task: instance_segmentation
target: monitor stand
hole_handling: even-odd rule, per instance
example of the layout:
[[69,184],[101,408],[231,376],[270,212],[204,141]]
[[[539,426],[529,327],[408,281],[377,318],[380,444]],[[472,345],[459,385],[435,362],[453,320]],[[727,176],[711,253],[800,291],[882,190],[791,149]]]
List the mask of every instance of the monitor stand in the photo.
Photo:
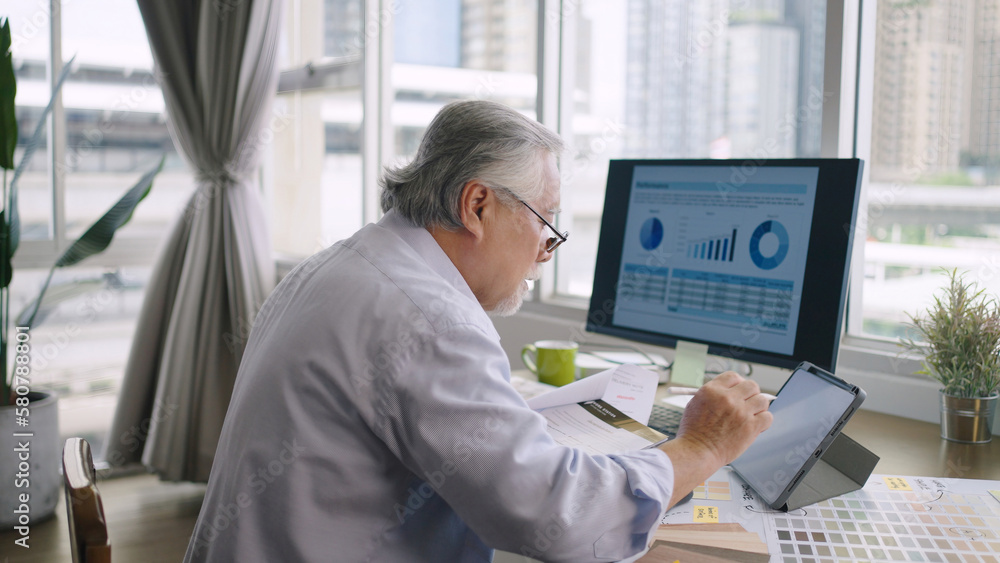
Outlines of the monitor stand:
[[671,367],[670,381],[671,385],[699,388],[703,384],[708,352],[708,345],[680,340],[678,340],[675,347],[675,353],[673,363]]
[[579,378],[583,378],[618,366],[622,364],[634,364],[657,373],[659,377],[659,383],[666,383],[669,373],[668,367],[669,363],[666,358],[659,354],[653,353],[647,353],[632,345],[614,345],[602,343],[581,343],[581,347],[576,356],[576,363]]

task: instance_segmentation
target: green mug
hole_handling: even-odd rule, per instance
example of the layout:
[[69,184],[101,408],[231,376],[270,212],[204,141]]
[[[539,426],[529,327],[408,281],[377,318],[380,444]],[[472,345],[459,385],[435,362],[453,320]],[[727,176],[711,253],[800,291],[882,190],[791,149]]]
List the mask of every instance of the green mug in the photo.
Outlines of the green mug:
[[[576,372],[575,360],[578,344],[570,341],[545,340],[526,345],[522,350],[522,360],[527,368],[538,376],[539,382],[557,386],[565,385],[574,381]],[[535,357],[534,361],[531,356]]]

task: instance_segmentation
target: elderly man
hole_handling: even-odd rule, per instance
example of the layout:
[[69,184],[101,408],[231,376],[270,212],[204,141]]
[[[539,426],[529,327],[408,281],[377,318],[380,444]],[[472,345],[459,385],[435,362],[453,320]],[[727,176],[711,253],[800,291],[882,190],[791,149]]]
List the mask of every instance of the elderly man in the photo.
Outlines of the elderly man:
[[383,174],[382,220],[306,260],[286,277],[260,310],[244,355],[202,510],[187,552],[186,561],[341,561],[432,562],[491,561],[494,547],[552,561],[606,561],[624,559],[643,550],[663,513],[713,472],[739,455],[772,422],[767,403],[754,383],[729,372],[708,383],[690,403],[676,439],[656,449],[611,456],[595,456],[556,444],[548,435],[544,418],[530,410],[509,383],[510,367],[488,314],[514,314],[539,266],[565,238],[551,227],[560,199],[556,156],[563,148],[558,136],[509,108],[492,102],[470,101],[448,104],[429,125],[413,162]]

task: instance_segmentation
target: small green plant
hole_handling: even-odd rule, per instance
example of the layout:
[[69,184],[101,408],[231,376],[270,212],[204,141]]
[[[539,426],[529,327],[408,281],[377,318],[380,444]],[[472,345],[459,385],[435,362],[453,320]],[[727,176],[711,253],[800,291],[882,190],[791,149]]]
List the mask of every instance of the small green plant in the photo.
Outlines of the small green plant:
[[914,330],[915,336],[901,338],[903,348],[923,356],[921,373],[929,376],[942,384],[944,394],[965,398],[988,397],[1000,388],[1000,304],[995,297],[990,296],[973,281],[968,281],[955,270],[946,272],[949,282],[940,295],[935,296],[933,305],[921,316],[908,315],[910,319],[909,327]]

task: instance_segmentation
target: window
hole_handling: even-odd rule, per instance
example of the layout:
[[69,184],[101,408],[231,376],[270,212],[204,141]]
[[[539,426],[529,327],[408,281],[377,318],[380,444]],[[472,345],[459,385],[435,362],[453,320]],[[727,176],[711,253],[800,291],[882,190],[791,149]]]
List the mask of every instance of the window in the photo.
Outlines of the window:
[[172,161],[134,217],[136,224],[122,232],[123,236],[161,238],[193,187],[190,176],[179,161],[167,129],[163,98],[152,72],[152,57],[137,6],[128,0],[102,0],[107,13],[80,2],[66,2],[62,10],[62,60],[66,61],[75,56],[73,75],[63,88],[65,112],[65,190],[66,236],[74,240],[143,173],[154,166],[162,155],[168,154]]
[[[823,94],[826,1],[821,0],[769,3],[762,9],[721,1],[671,3],[651,0],[544,2],[540,10],[538,0],[413,0],[364,3],[359,0],[302,1],[289,3],[287,63],[280,91],[294,125],[278,136],[273,163],[274,232],[280,250],[301,256],[351,233],[364,222],[378,218],[376,175],[380,165],[411,157],[427,124],[444,103],[456,99],[481,98],[502,101],[534,117],[543,105],[554,109],[542,121],[559,129],[572,148],[562,161],[564,211],[559,224],[573,233],[574,243],[560,250],[545,296],[588,297],[590,289],[608,159],[628,157],[804,157],[819,156]],[[347,80],[330,87],[317,77],[334,72],[329,56],[366,69],[364,82]],[[327,165],[319,166],[318,142],[305,134],[326,127]],[[330,169],[332,159],[351,163],[350,171]],[[307,67],[318,87],[296,73]],[[284,148],[282,137],[299,136],[291,148]],[[348,145],[332,143],[329,135],[335,131]],[[364,147],[359,139],[366,134],[378,138]],[[539,86],[540,69],[547,64],[546,80]],[[330,49],[339,45],[356,45],[357,49]],[[326,22],[323,30],[315,29],[314,21]],[[332,146],[348,149],[333,156]],[[310,33],[318,37],[309,48]]]
[[[571,242],[561,247],[536,295],[548,302],[578,301],[558,310],[571,317],[590,290],[609,158],[651,158],[859,156],[867,161],[865,223],[854,266],[848,328],[852,336],[893,338],[902,333],[905,313],[920,311],[943,281],[936,268],[963,268],[996,294],[1000,290],[1000,37],[996,8],[991,2],[879,0],[844,18],[851,5],[820,0],[667,2],[651,0],[289,0],[280,79],[272,120],[274,140],[264,167],[275,249],[300,258],[347,236],[379,215],[375,178],[381,166],[411,156],[429,119],[449,100],[475,98],[501,101],[559,130],[570,146],[561,164],[564,188],[559,228],[572,232]],[[165,152],[168,163],[131,223],[97,262],[57,274],[56,283],[76,281],[81,293],[62,302],[36,330],[38,381],[63,393],[63,428],[100,442],[111,413],[149,267],[158,244],[195,183],[172,147],[139,12],[129,0],[97,0],[89,3],[68,2],[54,18],[44,2],[9,2],[18,87],[17,114],[22,133],[33,130],[47,98],[49,69],[76,57],[62,103],[21,186],[22,244],[17,256],[12,309],[25,307],[57,253]],[[822,116],[830,103],[827,34],[848,36],[857,25],[862,38],[856,61],[845,60],[841,75],[857,78],[857,106],[830,124]],[[61,38],[62,52],[50,53],[51,34]]]
[[562,162],[564,215],[561,225],[573,232],[573,242],[558,252],[556,293],[589,298],[592,281],[608,163],[612,158],[666,158],[817,157],[820,151],[826,1],[820,0],[768,4],[767,10],[737,9],[750,3],[706,2],[662,2],[651,0],[620,2],[585,0],[563,10],[563,24],[571,36],[564,42],[562,87],[570,90],[561,107],[562,133],[572,146],[570,156]]
[[[995,86],[1000,83],[1000,59],[995,47],[1000,43],[1000,28],[991,23],[997,9],[993,3],[938,0],[931,2],[907,2],[880,0],[875,11],[873,101],[870,119],[870,149],[865,260],[861,288],[856,282],[854,296],[860,304],[851,313],[862,320],[855,329],[866,336],[897,337],[904,332],[905,314],[923,311],[944,281],[941,269],[959,268],[995,295],[1000,291],[1000,263],[994,258],[1000,254],[1000,161],[997,144],[1000,132],[995,116],[1000,104]],[[892,41],[893,35],[907,37],[908,44]]]
[[[537,35],[537,3],[533,0],[411,0],[380,3],[355,0],[289,1],[281,82],[274,118],[288,122],[286,127],[277,128],[270,166],[275,248],[281,253],[300,258],[347,236],[380,215],[375,181],[380,165],[413,155],[428,123],[443,105],[454,100],[472,98],[498,100],[535,118]],[[310,23],[324,21],[322,28]]]
[[[317,144],[302,136],[299,149],[283,152],[278,141],[271,171],[276,237],[294,237],[306,224],[308,235],[286,245],[303,256],[379,217],[376,179],[380,166],[411,155],[425,126],[440,106],[451,99],[480,97],[506,102],[559,130],[571,147],[561,164],[564,188],[560,228],[571,231],[573,240],[559,250],[536,291],[539,309],[573,319],[582,319],[581,304],[590,292],[608,159],[634,157],[859,157],[866,160],[865,198],[860,214],[871,222],[859,229],[847,321],[850,340],[865,355],[879,348],[878,338],[899,335],[905,311],[916,311],[940,283],[932,268],[963,265],[992,283],[1000,266],[993,198],[1000,133],[992,134],[1000,106],[991,101],[1000,88],[994,72],[996,9],[988,2],[882,0],[860,4],[814,0],[757,1],[701,0],[694,2],[567,0],[498,1],[474,0],[301,0],[289,2],[289,32],[303,38],[316,22],[334,22],[345,38],[326,42],[326,51],[300,49],[285,68],[281,90],[296,136],[321,122],[325,132]],[[309,167],[321,171],[307,181],[278,186],[288,172]],[[864,369],[909,374],[910,364],[871,364],[864,355]],[[321,164],[335,154],[341,168]],[[324,142],[327,152],[304,156]],[[304,110],[311,96],[320,110]],[[329,45],[356,46],[331,52]]]
[[[72,59],[72,72],[62,89],[62,105],[54,110],[43,141],[21,181],[19,211],[22,218],[22,242],[15,257],[15,274],[11,289],[11,311],[20,312],[31,303],[56,257],[165,154],[168,159],[152,190],[108,250],[81,265],[56,272],[47,296],[54,301],[33,330],[33,385],[37,389],[59,392],[61,433],[85,436],[99,453],[110,423],[145,285],[158,244],[193,188],[192,176],[173,149],[166,125],[162,95],[152,75],[152,59],[137,6],[128,0],[99,0],[89,3],[68,2],[53,15],[47,2],[17,2],[4,7],[11,21],[13,58],[18,85],[16,107],[20,136],[15,160],[19,160],[50,96],[49,73]],[[50,52],[53,33],[61,39],[62,52]]]
[[537,39],[537,5],[535,0],[409,0],[400,4],[394,19],[394,44],[391,79],[394,95],[390,112],[394,138],[393,157],[409,158],[415,152],[426,126],[443,105],[453,100],[474,98],[500,101],[535,118]]
[[[282,256],[301,258],[351,234],[364,223],[364,209],[362,167],[362,53],[368,41],[377,39],[379,22],[373,22],[374,30],[364,30],[364,3],[360,0],[327,0],[322,2],[288,2],[279,61],[281,73],[272,119],[274,142],[265,164],[272,206],[271,223],[275,250]],[[391,10],[382,15],[392,18]]]

